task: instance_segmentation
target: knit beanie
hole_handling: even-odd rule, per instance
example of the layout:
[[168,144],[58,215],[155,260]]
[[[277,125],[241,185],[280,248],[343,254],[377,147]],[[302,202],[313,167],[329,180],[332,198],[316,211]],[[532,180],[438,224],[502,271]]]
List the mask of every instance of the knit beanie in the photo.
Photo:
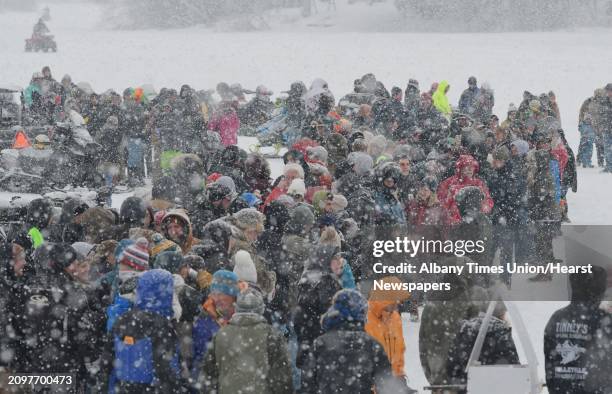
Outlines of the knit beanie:
[[324,331],[327,331],[336,327],[345,322],[361,323],[365,322],[368,308],[368,303],[360,292],[352,289],[345,289],[336,293],[332,300],[332,306],[321,317],[321,325]]
[[501,147],[496,148],[493,153],[492,156],[494,160],[502,161],[505,162],[509,160],[510,158],[510,153],[507,147],[503,146],[499,146]]
[[156,233],[152,236],[152,243],[150,253],[150,258],[155,259],[157,255],[166,251],[180,251],[179,246],[174,242],[165,238],[162,234]]
[[126,247],[119,262],[121,264],[126,265],[136,270],[141,271],[146,271],[149,267],[149,260],[148,243],[145,238],[141,237],[134,243]]
[[117,245],[114,252],[115,262],[120,262],[127,247],[135,243],[134,242],[134,241],[130,239],[122,239]]
[[265,216],[260,212],[254,208],[244,208],[239,211],[232,216],[235,220],[235,224],[239,229],[244,230],[248,229],[253,228],[263,231],[263,227]]
[[307,161],[309,162],[314,161],[318,161],[323,163],[327,163],[328,157],[328,153],[326,149],[324,147],[320,146],[317,146],[313,147],[308,147],[307,150]]
[[261,315],[264,313],[265,305],[264,301],[263,296],[260,292],[254,289],[249,288],[239,294],[237,298],[235,312],[238,313],[255,313]]
[[215,292],[224,294],[232,297],[236,297],[239,291],[238,286],[238,279],[237,275],[233,272],[225,270],[219,270],[214,273],[210,287],[210,292],[213,293]]
[[304,197],[306,194],[306,187],[303,179],[295,178],[292,182],[287,191],[287,195],[293,196],[298,195]]
[[233,271],[237,276],[238,280],[248,282],[255,284],[257,283],[257,273],[256,268],[249,253],[244,250],[239,250],[234,257],[234,267]]

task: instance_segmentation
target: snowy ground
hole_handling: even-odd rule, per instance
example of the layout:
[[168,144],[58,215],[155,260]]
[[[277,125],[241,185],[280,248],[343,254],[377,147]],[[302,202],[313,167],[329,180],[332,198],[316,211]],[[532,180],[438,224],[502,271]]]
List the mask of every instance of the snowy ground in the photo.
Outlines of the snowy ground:
[[[546,33],[460,34],[369,33],[380,23],[390,26],[400,22],[389,5],[375,5],[366,13],[339,14],[322,10],[319,15],[303,22],[282,14],[272,25],[273,31],[254,33],[221,33],[201,28],[164,31],[113,31],[100,24],[100,9],[75,4],[59,4],[51,8],[52,20],[49,25],[58,42],[59,53],[25,53],[23,46],[38,15],[27,13],[0,14],[0,84],[19,84],[25,88],[33,72],[49,64],[57,79],[68,72],[75,82],[89,81],[96,91],[112,88],[119,91],[128,86],[151,83],[158,88],[188,83],[197,88],[213,88],[218,81],[239,82],[249,89],[263,83],[277,92],[287,89],[292,81],[300,79],[308,83],[317,76],[325,78],[338,98],[352,89],[352,80],[371,71],[390,88],[394,83],[403,88],[409,78],[418,78],[423,88],[436,80],[446,79],[451,83],[450,100],[456,103],[469,75],[476,75],[481,82],[488,81],[496,92],[496,113],[503,117],[510,102],[518,103],[525,88],[536,93],[554,90],[558,97],[564,128],[571,144],[577,148],[577,115],[580,103],[597,88],[610,81],[612,30],[587,30]],[[569,195],[570,215],[575,224],[611,224],[612,217],[607,198],[612,193],[611,178],[595,169],[579,170],[579,193]],[[543,364],[542,343],[543,329],[551,313],[564,304],[556,302],[522,302],[520,307],[539,360]],[[426,385],[418,357],[418,325],[405,320],[406,372],[413,386],[419,389]],[[272,163],[273,175],[279,174],[282,163],[276,159]],[[516,289],[526,289],[530,285],[520,279]],[[247,147],[252,143],[247,139],[240,139],[240,146]],[[114,205],[119,204],[125,196],[116,195]],[[344,1],[338,0],[339,7],[345,7]]]

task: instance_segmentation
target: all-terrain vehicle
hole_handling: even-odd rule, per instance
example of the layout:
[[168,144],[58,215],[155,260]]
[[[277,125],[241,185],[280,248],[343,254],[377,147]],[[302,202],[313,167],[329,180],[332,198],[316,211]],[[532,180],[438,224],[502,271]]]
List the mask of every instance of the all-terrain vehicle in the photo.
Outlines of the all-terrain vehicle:
[[46,52],[50,51],[55,52],[57,51],[57,45],[54,39],[54,35],[33,35],[32,37],[25,40],[25,52],[36,52],[41,51]]

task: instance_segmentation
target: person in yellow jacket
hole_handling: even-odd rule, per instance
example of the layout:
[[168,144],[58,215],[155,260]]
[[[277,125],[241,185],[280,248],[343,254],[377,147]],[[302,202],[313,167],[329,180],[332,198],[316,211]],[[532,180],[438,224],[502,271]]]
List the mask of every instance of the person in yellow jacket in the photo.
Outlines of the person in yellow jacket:
[[452,114],[452,109],[449,103],[446,95],[449,91],[450,87],[449,83],[445,80],[444,80],[439,83],[437,88],[432,97],[433,103],[436,109],[448,118]]
[[[404,367],[404,359],[405,345],[403,335],[403,330],[401,317],[398,311],[398,305],[407,300],[410,296],[410,292],[403,290],[382,290],[374,288],[371,292],[368,303],[368,313],[367,322],[365,326],[365,331],[382,345],[392,366],[393,375],[400,377],[405,376]],[[399,284],[402,282],[396,277],[385,277],[381,281],[386,284]]]

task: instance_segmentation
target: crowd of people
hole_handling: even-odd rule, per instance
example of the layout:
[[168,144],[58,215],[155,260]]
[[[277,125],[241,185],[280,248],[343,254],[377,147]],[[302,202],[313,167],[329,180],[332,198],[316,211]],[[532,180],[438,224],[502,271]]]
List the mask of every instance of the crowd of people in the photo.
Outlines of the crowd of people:
[[[198,92],[187,85],[153,94],[142,88],[126,88],[120,96],[111,90],[99,95],[73,84],[69,75],[56,83],[48,66],[34,76],[23,96],[26,116],[34,122],[56,123],[80,114],[90,135],[100,144],[99,167],[111,187],[121,182],[144,184],[146,167],[153,181],[150,195],[125,198],[119,210],[69,198],[59,210],[47,199],[32,200],[18,222],[7,228],[1,255],[1,365],[9,372],[63,372],[75,374],[79,392],[362,393],[412,393],[405,375],[417,365],[406,366],[402,311],[421,322],[419,349],[421,365],[429,384],[465,393],[466,375],[464,369],[494,285],[512,286],[511,275],[455,276],[452,291],[423,295],[400,290],[384,291],[371,286],[375,279],[391,285],[410,279],[404,276],[381,276],[373,272],[372,241],[404,234],[439,239],[488,239],[486,252],[463,257],[436,255],[441,264],[494,264],[497,251],[502,265],[513,261],[538,265],[556,261],[552,244],[563,220],[569,221],[566,193],[577,190],[576,165],[589,166],[594,142],[602,141],[608,171],[612,144],[612,83],[597,92],[580,108],[580,156],[576,160],[565,137],[554,92],[538,95],[525,92],[519,105],[511,104],[503,121],[493,113],[494,91],[471,76],[455,110],[446,96],[451,86],[443,80],[422,91],[417,80],[389,90],[370,73],[354,81],[354,90],[337,101],[326,81],[318,79],[308,89],[303,82],[292,82],[285,98],[273,104],[270,91],[260,85],[248,103],[241,85],[217,84],[219,103],[208,100],[210,92]],[[545,338],[547,382],[550,393],[604,393],[610,384],[612,324],[610,313],[598,308],[606,289],[604,269],[598,267],[593,274],[572,275],[572,304],[552,317]],[[272,180],[269,161],[259,153],[247,152],[237,146],[239,129],[259,126],[271,118],[275,104],[284,106],[292,133],[281,176]],[[517,364],[519,360],[503,305],[499,303],[479,361],[485,364]],[[563,342],[581,347],[583,355],[570,360],[560,356]],[[551,281],[551,274],[537,274],[531,281]]]

